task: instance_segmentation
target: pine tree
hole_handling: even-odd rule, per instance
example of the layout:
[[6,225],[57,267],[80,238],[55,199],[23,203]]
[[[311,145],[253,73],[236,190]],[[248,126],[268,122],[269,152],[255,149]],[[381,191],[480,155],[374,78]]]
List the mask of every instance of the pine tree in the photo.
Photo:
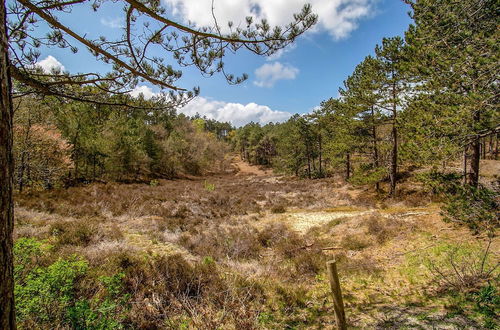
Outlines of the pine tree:
[[398,119],[398,115],[406,105],[407,99],[407,78],[406,63],[404,49],[404,40],[400,37],[384,38],[381,45],[377,45],[375,51],[381,76],[379,92],[381,96],[378,106],[384,111],[388,113],[388,117],[390,118],[392,147],[391,150],[389,174],[390,180],[390,195],[394,196],[396,192],[398,169],[399,133],[398,132],[399,126]]
[[406,0],[412,6],[415,25],[411,27],[406,36],[410,46],[413,66],[421,77],[423,91],[434,96],[428,99],[433,107],[449,108],[440,115],[450,124],[452,134],[456,136],[456,143],[467,149],[472,148],[470,184],[477,186],[479,181],[481,150],[481,138],[498,131],[498,61],[500,32],[498,28],[498,15],[500,4],[495,0],[447,1],[424,0],[414,1]]

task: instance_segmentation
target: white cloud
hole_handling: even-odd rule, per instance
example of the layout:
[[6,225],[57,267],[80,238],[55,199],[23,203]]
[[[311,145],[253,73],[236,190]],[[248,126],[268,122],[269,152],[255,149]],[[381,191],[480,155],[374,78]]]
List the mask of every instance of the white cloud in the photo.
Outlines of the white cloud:
[[159,94],[154,92],[153,91],[150,87],[143,85],[141,86],[136,86],[133,90],[129,92],[130,95],[134,97],[138,97],[142,94],[145,99],[148,100]]
[[122,18],[118,17],[116,18],[101,18],[100,21],[101,24],[110,28],[116,29],[124,27],[122,20]]
[[274,61],[279,59],[285,54],[290,52],[296,48],[297,47],[297,43],[292,43],[286,47],[278,50],[278,51],[271,55],[267,57],[266,56],[266,61]]
[[279,80],[291,80],[295,79],[300,70],[292,66],[283,65],[279,62],[275,62],[273,63],[267,63],[256,69],[255,73],[257,80],[253,83],[260,87],[273,87],[275,83]]
[[291,115],[290,113],[282,111],[273,110],[267,106],[261,105],[254,103],[243,104],[237,103],[228,103],[220,101],[211,100],[203,97],[197,97],[178,111],[192,117],[197,114],[197,113],[210,119],[215,119],[224,122],[230,122],[236,126],[241,126],[253,121],[261,124],[265,124],[271,122],[281,122],[287,120]]
[[41,67],[44,72],[48,74],[52,73],[53,70],[60,71],[64,71],[65,67],[54,57],[50,55],[44,59],[36,63],[36,66]]
[[[234,22],[235,26],[245,26],[245,17],[252,15],[258,19],[266,18],[273,25],[283,25],[293,20],[293,14],[299,11],[305,3],[311,3],[314,13],[319,14],[319,21],[314,31],[327,31],[335,40],[348,37],[351,32],[357,28],[359,20],[368,17],[374,10],[375,3],[379,0],[262,0],[214,0],[215,14],[221,27],[226,28],[228,20]],[[162,0],[170,6],[174,15],[179,15],[186,21],[192,22],[199,26],[214,26],[214,21],[211,13],[212,0]]]

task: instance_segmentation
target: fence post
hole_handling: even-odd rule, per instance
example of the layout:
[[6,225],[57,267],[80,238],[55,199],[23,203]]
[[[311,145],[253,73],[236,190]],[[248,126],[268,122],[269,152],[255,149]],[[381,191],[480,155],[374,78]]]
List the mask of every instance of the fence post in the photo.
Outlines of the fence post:
[[336,263],[335,259],[327,262],[328,276],[332,293],[334,305],[334,310],[336,318],[337,324],[337,329],[342,330],[346,330],[347,328],[344,307],[341,290],[340,284],[337,271]]

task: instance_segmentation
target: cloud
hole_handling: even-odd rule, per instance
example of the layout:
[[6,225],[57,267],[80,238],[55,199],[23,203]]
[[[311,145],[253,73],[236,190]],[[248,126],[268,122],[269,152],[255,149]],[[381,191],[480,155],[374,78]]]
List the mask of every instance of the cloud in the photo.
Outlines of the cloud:
[[300,70],[292,66],[288,66],[284,65],[279,62],[275,62],[273,63],[267,63],[256,69],[255,73],[257,80],[253,83],[260,87],[273,87],[275,83],[279,80],[291,80],[295,79]]
[[138,97],[142,94],[144,98],[144,99],[148,100],[159,94],[154,92],[153,91],[150,87],[143,85],[141,86],[136,86],[133,90],[129,92],[130,95],[134,97]]
[[237,127],[242,126],[252,121],[257,123],[264,124],[271,122],[281,122],[287,120],[291,115],[290,113],[282,111],[273,110],[267,106],[261,105],[254,103],[249,103],[245,105],[240,103],[228,103],[221,101],[212,100],[202,97],[197,97],[178,111],[192,117],[197,114],[197,113],[210,119],[214,119],[223,122],[230,122]]
[[[371,15],[374,11],[375,3],[379,0],[311,0],[307,1],[301,0],[273,1],[267,0],[216,0],[214,3],[216,16],[221,27],[226,28],[228,21],[232,21],[235,26],[245,26],[245,17],[254,15],[258,20],[265,18],[273,25],[283,25],[293,20],[293,14],[299,11],[306,2],[312,4],[313,12],[319,15],[319,21],[314,31],[326,31],[336,40],[348,37],[350,33],[358,27],[358,21]],[[214,22],[211,12],[212,0],[163,0],[171,9],[174,15],[182,17],[185,22],[192,22],[199,26],[213,26]]]
[[283,55],[292,51],[297,47],[297,43],[292,43],[286,47],[278,50],[278,51],[271,55],[267,57],[266,56],[266,61],[274,61],[280,59]]
[[125,27],[124,26],[122,20],[122,18],[119,17],[115,18],[101,18],[100,21],[101,24],[110,28],[116,29]]
[[35,65],[42,68],[43,71],[48,74],[52,73],[53,70],[60,71],[64,71],[65,67],[54,57],[50,55],[44,59],[36,63]]

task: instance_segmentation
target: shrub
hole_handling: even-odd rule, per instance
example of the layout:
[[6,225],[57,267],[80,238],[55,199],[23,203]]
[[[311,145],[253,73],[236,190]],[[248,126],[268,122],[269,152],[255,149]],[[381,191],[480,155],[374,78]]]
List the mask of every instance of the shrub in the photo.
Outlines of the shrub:
[[15,242],[13,252],[15,259],[14,273],[14,277],[16,282],[22,282],[26,277],[37,265],[37,261],[42,255],[42,243],[34,239],[30,238],[20,238]]
[[209,183],[206,179],[204,182],[204,189],[209,192],[213,192],[215,189],[215,184]]
[[492,283],[488,283],[488,284],[482,287],[477,291],[472,293],[472,298],[475,304],[475,311],[484,317],[484,325],[486,328],[497,329],[497,326],[499,326],[500,299],[500,295],[496,286]]
[[475,187],[468,185],[461,187],[457,187],[456,193],[447,195],[447,200],[445,205],[442,209],[445,221],[452,222],[467,226],[476,233],[483,232],[488,232],[489,235],[494,235],[495,230],[500,226],[499,209],[499,195],[498,191],[493,191],[481,186]]
[[273,205],[271,208],[271,213],[278,214],[285,213],[286,211],[286,209],[284,205],[280,204],[276,205]]
[[429,255],[425,256],[423,260],[424,264],[430,271],[433,279],[441,290],[445,291],[450,289],[459,292],[467,292],[472,289],[478,288],[483,283],[495,277],[495,272],[498,272],[498,266],[491,258],[490,249],[491,243],[491,239],[486,249],[482,249],[475,245],[470,244],[458,246],[456,245],[444,244],[437,246],[430,251]]
[[52,235],[56,236],[58,245],[79,245],[86,246],[90,243],[97,232],[97,229],[95,220],[89,219],[80,219],[73,221],[60,221],[53,223],[50,227],[50,231]]
[[128,311],[128,302],[130,295],[124,292],[123,278],[126,276],[123,272],[110,276],[102,276],[98,279],[100,283],[104,288],[102,296],[95,296],[90,299],[79,299],[73,306],[68,309],[68,317],[73,328],[78,329],[116,329],[123,328],[122,324],[126,316],[125,312]]
[[341,241],[341,246],[349,250],[361,250],[370,246],[370,242],[365,238],[367,237],[363,237],[360,235],[348,235],[344,237],[343,237]]
[[88,266],[87,262],[78,257],[74,256],[68,259],[60,259],[51,265],[45,268],[36,268],[27,275],[24,282],[17,282],[15,286],[16,307],[18,320],[22,322],[29,320],[39,325],[48,324],[62,324],[66,320],[69,309],[75,300],[76,283],[77,279],[86,273]]
[[350,183],[356,186],[360,186],[370,184],[375,184],[384,180],[387,176],[387,169],[383,167],[374,168],[372,164],[362,164],[357,168],[355,169],[353,174],[349,180]]
[[444,173],[433,170],[431,171],[417,174],[416,179],[422,183],[427,191],[435,195],[442,194],[454,194],[459,186],[462,178],[461,174],[455,173]]
[[227,258],[244,259],[257,257],[262,247],[257,237],[259,233],[254,228],[247,226],[235,226],[225,227],[217,226],[198,232],[194,232],[191,234],[184,233],[179,239],[179,243],[196,254],[205,256],[210,255],[216,259]]

